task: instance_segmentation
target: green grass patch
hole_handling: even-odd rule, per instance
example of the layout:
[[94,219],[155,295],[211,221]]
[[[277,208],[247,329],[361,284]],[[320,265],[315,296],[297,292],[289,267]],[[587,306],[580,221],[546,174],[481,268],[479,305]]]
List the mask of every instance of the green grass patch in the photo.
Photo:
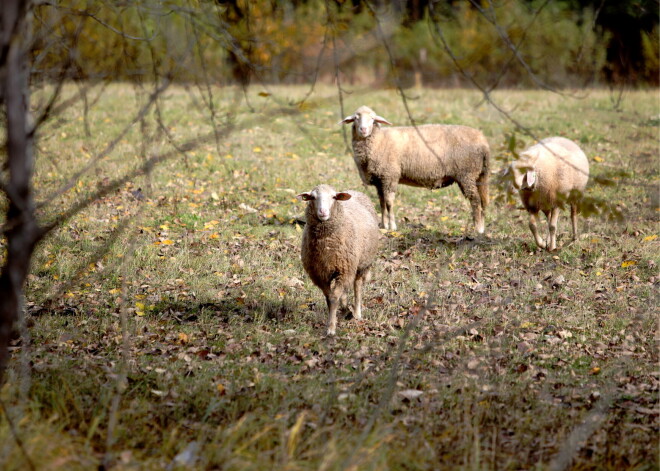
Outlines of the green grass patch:
[[[658,465],[657,272],[658,254],[657,91],[629,91],[616,111],[606,90],[581,91],[580,99],[536,91],[497,91],[492,97],[541,138],[559,133],[580,143],[590,160],[592,178],[587,195],[621,210],[621,221],[596,214],[579,219],[580,238],[571,243],[568,210],[560,214],[558,253],[537,251],[519,200],[496,183],[496,175],[511,158],[511,136],[515,134],[518,151],[533,142],[473,92],[462,90],[418,90],[409,104],[417,121],[462,123],[483,129],[492,147],[491,204],[487,211],[487,235],[469,239],[469,206],[456,187],[435,191],[401,186],[395,204],[400,230],[384,235],[372,282],[365,288],[363,322],[340,317],[336,340],[324,339],[326,302],[301,269],[299,251],[304,207],[294,196],[324,181],[340,189],[361,189],[377,201],[374,188],[364,188],[343,141],[334,89],[319,87],[312,97],[325,104],[302,110],[283,107],[249,89],[251,109],[243,104],[231,119],[238,126],[218,141],[197,139],[213,131],[207,111],[189,105],[189,90],[169,88],[160,113],[177,143],[198,141],[185,155],[177,154],[95,201],[45,239],[35,254],[26,294],[30,342],[16,340],[7,383],[0,393],[28,457],[38,468],[87,469],[105,462],[120,468],[279,469],[544,469],[568,449],[575,469],[655,469]],[[137,106],[128,85],[112,85],[88,113],[91,137],[84,136],[83,107],[71,106],[42,132],[35,176],[37,198],[45,199],[115,137]],[[143,161],[143,137],[152,156],[173,150],[154,122],[148,120],[145,136],[134,130],[78,184],[43,207],[41,217],[48,221],[112,180],[128,174]],[[345,97],[345,114],[365,103],[394,123],[407,124],[407,112],[393,91],[357,91]],[[5,469],[24,469],[27,463],[3,413],[0,417],[0,461]],[[275,87],[269,92],[294,104],[307,90],[297,87]],[[218,110],[230,110],[236,89],[214,89]],[[577,448],[566,447],[569,436],[597,418]],[[612,182],[609,186],[596,184],[597,176]]]

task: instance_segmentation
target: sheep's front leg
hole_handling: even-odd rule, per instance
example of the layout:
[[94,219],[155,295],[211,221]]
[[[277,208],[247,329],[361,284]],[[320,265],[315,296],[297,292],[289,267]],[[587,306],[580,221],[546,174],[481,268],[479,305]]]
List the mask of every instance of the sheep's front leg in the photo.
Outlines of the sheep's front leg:
[[559,208],[555,206],[551,211],[548,217],[548,235],[547,250],[552,251],[556,250],[556,240],[558,220],[559,212]]
[[397,226],[395,221],[394,208],[395,194],[395,190],[390,190],[385,193],[385,200],[389,221],[389,230],[396,230]]
[[531,212],[529,220],[529,227],[532,233],[537,244],[541,248],[546,248],[546,244],[538,232],[538,212]]
[[578,203],[575,202],[571,203],[571,212],[572,232],[573,236],[572,238],[574,242],[577,238],[577,221],[578,207]]
[[337,312],[340,298],[335,295],[331,294],[326,296],[326,300],[328,308],[327,334],[329,336],[333,336],[336,334],[337,318]]
[[341,281],[341,279],[336,279],[329,290],[326,294],[326,300],[328,308],[327,336],[334,336],[336,332],[337,322],[337,312],[342,302],[346,300],[345,296],[346,291],[344,285]]

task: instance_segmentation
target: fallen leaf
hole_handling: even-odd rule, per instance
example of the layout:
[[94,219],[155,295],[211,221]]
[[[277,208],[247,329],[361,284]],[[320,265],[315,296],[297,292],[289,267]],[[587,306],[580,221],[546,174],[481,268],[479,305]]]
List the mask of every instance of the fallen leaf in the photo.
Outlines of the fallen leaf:
[[637,263],[637,261],[633,260],[628,260],[623,262],[622,261],[621,267],[624,268],[625,268],[636,265]]
[[409,400],[411,400],[415,399],[419,397],[423,394],[423,391],[410,389],[406,389],[408,390],[399,391],[398,394]]

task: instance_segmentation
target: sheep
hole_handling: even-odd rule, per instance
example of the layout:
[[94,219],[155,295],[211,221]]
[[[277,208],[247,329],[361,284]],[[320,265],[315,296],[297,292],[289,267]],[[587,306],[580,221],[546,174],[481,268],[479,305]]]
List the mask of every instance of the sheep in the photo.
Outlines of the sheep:
[[[549,137],[530,147],[521,153],[519,159],[510,164],[510,170],[513,176],[513,184],[518,190],[524,206],[530,215],[529,226],[537,245],[550,251],[556,250],[556,236],[559,211],[565,201],[570,202],[573,240],[577,239],[577,217],[579,200],[586,187],[589,177],[589,164],[586,156],[577,144],[570,140],[562,137]],[[548,235],[545,242],[537,231],[538,215],[539,211],[543,212],[548,220]]]
[[336,317],[338,308],[347,305],[348,291],[353,283],[354,291],[353,317],[357,319],[362,319],[362,287],[370,278],[370,270],[378,250],[380,235],[377,215],[373,204],[365,194],[355,191],[337,192],[330,186],[323,184],[316,187],[311,191],[299,194],[298,199],[308,202],[306,209],[306,225],[303,232],[301,248],[301,259],[305,270],[315,285],[320,288],[325,296],[328,308],[327,335],[331,336],[335,335],[337,321]]
[[487,140],[481,132],[473,128],[459,125],[441,125],[435,124],[381,129],[381,124],[393,124],[366,106],[361,106],[353,114],[343,119],[340,124],[352,123],[352,136],[353,156],[364,185],[376,185],[382,214],[382,225],[385,229],[396,230],[394,203],[397,185],[402,184],[433,189],[444,187],[456,182],[464,195],[470,202],[474,224],[478,233],[482,234],[485,230],[484,211],[488,203],[488,187],[490,150]]

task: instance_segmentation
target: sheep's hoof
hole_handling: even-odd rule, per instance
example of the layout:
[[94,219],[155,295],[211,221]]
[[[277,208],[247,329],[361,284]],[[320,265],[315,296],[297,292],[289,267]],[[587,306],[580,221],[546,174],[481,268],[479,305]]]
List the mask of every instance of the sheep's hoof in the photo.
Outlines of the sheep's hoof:
[[326,333],[326,337],[329,339],[334,339],[336,335],[336,331],[334,330],[328,330]]

